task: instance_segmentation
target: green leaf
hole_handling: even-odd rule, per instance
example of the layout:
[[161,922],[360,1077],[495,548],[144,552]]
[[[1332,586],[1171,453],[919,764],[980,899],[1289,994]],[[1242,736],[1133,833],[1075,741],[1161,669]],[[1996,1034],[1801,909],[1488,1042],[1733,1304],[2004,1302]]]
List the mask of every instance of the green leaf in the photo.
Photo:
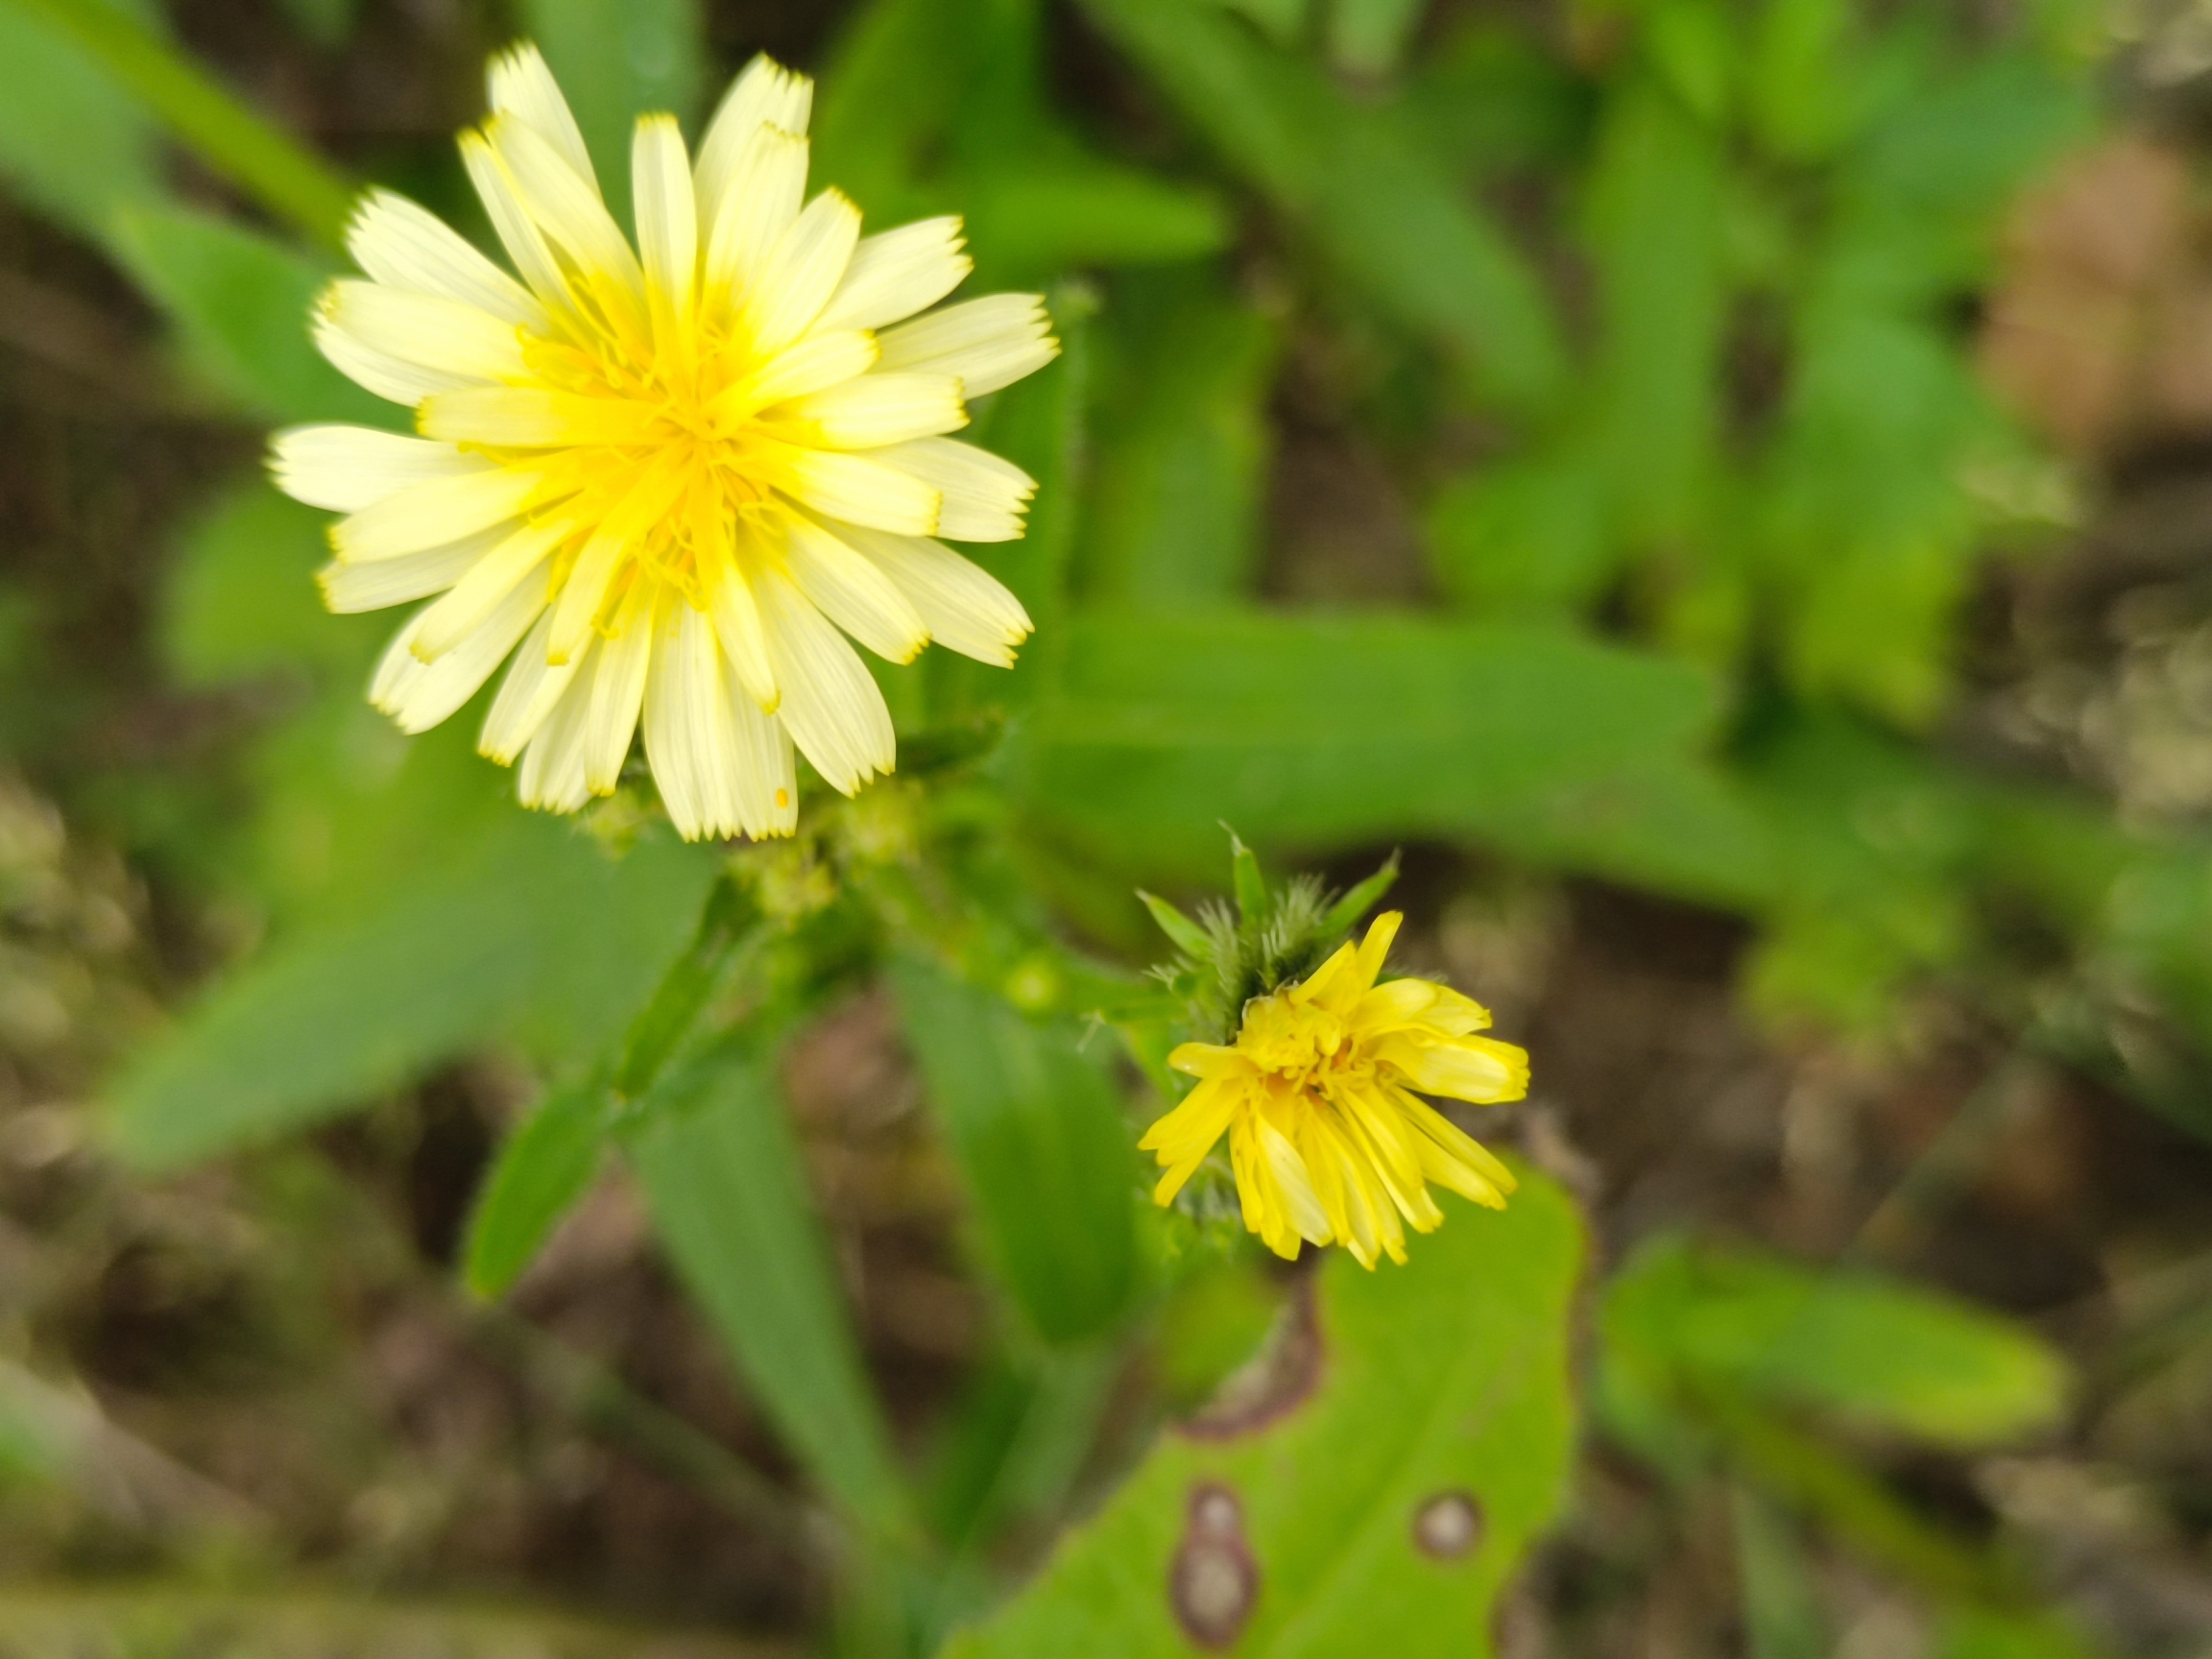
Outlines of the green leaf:
[[2051,1615],[1959,1607],[1942,1619],[1932,1651],[1935,1659],[2090,1659],[2099,1652],[2060,1619]]
[[210,686],[247,677],[309,667],[361,679],[391,624],[387,617],[334,617],[324,607],[312,577],[316,568],[329,559],[328,515],[283,497],[260,475],[231,485],[185,533],[168,571],[169,592],[161,613],[163,651],[173,671],[186,685]]
[[512,1132],[502,1145],[471,1213],[464,1254],[466,1283],[473,1293],[489,1299],[502,1294],[529,1264],[560,1220],[588,1190],[599,1169],[613,1117],[604,1086],[595,1078],[553,1093]]
[[1339,67],[1356,74],[1382,75],[1398,69],[1426,9],[1425,0],[1334,0],[1330,12],[1328,38],[1331,55]]
[[1752,1490],[1739,1483],[1731,1492],[1743,1621],[1749,1659],[1826,1659],[1831,1647],[1804,1548],[1790,1519]]
[[1494,18],[1462,21],[1433,50],[1424,52],[1407,80],[1402,97],[1409,119],[1431,152],[1450,164],[1485,178],[1515,170],[1557,167],[1570,163],[1583,152],[1593,106],[1593,86],[1529,30]]
[[1135,1279],[1136,1163],[1121,1104],[1098,1063],[1081,1052],[1082,1029],[1071,1022],[1032,1023],[1007,1002],[915,957],[896,960],[891,975],[907,1042],[913,1047],[974,1203],[987,1258],[1038,1333],[1056,1342],[1075,1341],[1110,1329],[1127,1308]]
[[1320,921],[1317,935],[1326,938],[1348,931],[1381,901],[1396,882],[1400,874],[1401,856],[1394,851],[1383,866],[1341,896]]
[[1055,112],[1044,82],[1045,44],[1035,0],[880,0],[862,8],[841,36],[823,77],[813,128],[819,177],[849,191],[877,223],[891,223],[942,211],[965,216],[978,289],[1039,285],[1075,269],[1183,259],[1217,251],[1228,239],[1227,215],[1213,195],[1166,180],[1098,153]]
[[617,863],[564,825],[510,812],[467,853],[348,920],[291,936],[214,990],[171,1032],[138,1053],[111,1088],[113,1133],[121,1150],[143,1166],[173,1167],[297,1130],[410,1079],[438,1063],[508,1034],[541,1054],[592,1053],[645,994],[681,943],[712,871],[708,861],[666,843],[643,843]]
[[1522,412],[1547,406],[1565,389],[1566,358],[1551,308],[1528,263],[1433,162],[1399,111],[1353,104],[1311,65],[1267,46],[1253,31],[1217,10],[1178,0],[1086,0],[1088,13],[1167,92],[1226,159],[1304,228],[1348,280],[1396,322],[1438,343],[1459,359],[1481,393]]
[[1152,264],[1198,258],[1220,251],[1231,236],[1227,214],[1215,197],[1102,158],[1072,151],[1044,161],[1007,156],[985,172],[947,180],[931,193],[962,212],[977,266],[974,287],[1032,286],[1078,269]]
[[156,198],[162,190],[161,167],[152,124],[136,103],[70,35],[31,12],[14,5],[0,5],[0,64],[6,64],[5,96],[0,96],[0,177],[31,205],[87,236],[105,240],[118,208]]
[[[137,9],[101,0],[8,0],[12,8],[34,14],[56,35],[66,36],[113,84],[127,89],[210,170],[234,184],[280,219],[329,249],[339,248],[354,188],[318,156],[237,99],[189,57],[170,46],[136,15]],[[80,142],[82,134],[70,134],[63,142]]]
[[1586,446],[1499,463],[1449,484],[1431,506],[1425,528],[1429,556],[1447,593],[1472,613],[1532,617],[1570,616],[1595,601],[1620,565],[1622,549],[1612,531],[1608,479]]
[[[845,189],[869,214],[905,214],[933,147],[940,144],[975,75],[974,55],[985,42],[1005,47],[1003,36],[974,27],[970,7],[958,0],[875,0],[858,8],[840,33],[820,77],[811,123],[814,168],[820,179]],[[956,20],[970,28],[948,27]]]
[[1660,0],[1645,13],[1644,42],[1647,53],[1676,100],[1701,122],[1718,126],[1727,116],[1738,74],[1738,35],[1741,25],[1734,12],[1719,0]]
[[1479,836],[1545,864],[1609,872],[1671,890],[1742,904],[1771,891],[1763,830],[1699,757],[1719,713],[1712,685],[1695,669],[1569,637],[1405,616],[1214,614],[1080,615],[1068,624],[1065,680],[1009,757],[1013,782],[1029,810],[1115,868],[1202,878],[1214,867],[1220,821],[1262,842],[1318,848],[1418,834]]
[[[1312,1327],[1320,1349],[1310,1393],[1297,1357],[1280,1367],[1286,1396],[1264,1421],[1199,1436],[1168,1431],[1096,1520],[1070,1534],[1037,1579],[1000,1613],[949,1644],[946,1659],[1050,1654],[1058,1659],[1168,1659],[1192,1650],[1170,1601],[1178,1569],[1226,1590],[1231,1614],[1244,1559],[1258,1575],[1247,1623],[1224,1619],[1211,1643],[1257,1659],[1383,1651],[1408,1659],[1486,1651],[1493,1603],[1523,1550],[1559,1506],[1570,1463],[1574,1425],[1567,1377],[1567,1313],[1580,1254],[1580,1229],[1567,1198],[1548,1180],[1530,1173],[1503,1214],[1480,1214],[1451,1199],[1441,1231],[1415,1241],[1409,1265],[1367,1274],[1342,1252],[1331,1252],[1319,1272]],[[1448,1546],[1431,1556],[1417,1542],[1424,1534]]]
[[758,1059],[725,1052],[706,1054],[666,1078],[624,1142],[662,1242],[686,1285],[702,1304],[778,1433],[842,1509],[884,1540],[902,1539],[912,1528],[911,1503],[892,1456],[889,1436],[870,1388],[795,1141],[770,1070]]
[[1857,14],[1849,0],[1765,0],[1753,35],[1746,67],[1748,114],[1751,128],[1769,153],[1786,159],[1808,160],[1824,157],[1851,133],[1863,112],[1867,75],[1851,58]]
[[628,225],[631,208],[631,153],[636,117],[648,112],[672,112],[697,134],[693,120],[699,109],[705,56],[704,25],[696,0],[519,0],[522,32],[540,47],[574,112],[607,203],[620,224]]
[[1223,7],[1247,18],[1279,45],[1292,46],[1305,32],[1313,7],[1313,0],[1218,0]]
[[1671,1237],[1647,1244],[1608,1286],[1601,1323],[1610,1351],[1648,1375],[1665,1375],[1690,1390],[1815,1408],[1948,1446],[1972,1447],[2002,1442],[2054,1421],[2063,1407],[2068,1377],[2057,1355],[2023,1328],[1961,1301],[1859,1270],[1817,1271],[1750,1248],[1706,1246]]
[[1089,497],[1079,546],[1079,585],[1091,600],[1160,606],[1233,600],[1248,590],[1258,564],[1262,494],[1273,442],[1265,405],[1274,378],[1279,332],[1269,321],[1227,293],[1212,275],[1180,271],[1132,276],[1119,280],[1099,328],[1100,390]]
[[980,710],[1023,709],[1049,693],[1064,656],[1070,565],[1083,502],[1081,477],[1090,375],[1090,300],[1082,290],[1065,286],[1052,292],[1047,301],[1064,351],[1054,364],[991,397],[967,438],[1023,468],[1038,483],[1022,540],[963,550],[1017,594],[1036,627],[1011,672],[934,650],[922,662],[931,718],[948,723],[973,717]]
[[264,235],[208,213],[176,204],[127,208],[115,223],[114,247],[128,270],[176,325],[188,361],[214,388],[252,414],[275,421],[349,419],[391,427],[404,421],[403,413],[358,388],[322,358],[312,346],[307,326],[312,303],[328,269]]
[[1138,896],[1156,922],[1177,949],[1194,959],[1202,959],[1212,946],[1208,934],[1171,903],[1149,893],[1140,891]]
[[726,875],[710,889],[692,942],[662,977],[651,999],[633,1022],[613,1074],[614,1089],[625,1099],[640,1098],[654,1084],[691,1030],[742,942],[757,934],[761,919],[755,902],[736,880]]
[[1722,271],[1721,158],[1719,137],[1686,115],[1674,99],[1648,84],[1631,80],[1613,94],[1600,127],[1590,180],[1589,229],[1597,278],[1600,328],[1592,416],[1612,498],[1633,535],[1677,542],[1683,538],[1708,468],[1718,421],[1719,356],[1727,294]]
[[1248,927],[1256,929],[1265,921],[1270,908],[1267,887],[1256,854],[1231,830],[1231,844],[1233,885],[1240,919]]

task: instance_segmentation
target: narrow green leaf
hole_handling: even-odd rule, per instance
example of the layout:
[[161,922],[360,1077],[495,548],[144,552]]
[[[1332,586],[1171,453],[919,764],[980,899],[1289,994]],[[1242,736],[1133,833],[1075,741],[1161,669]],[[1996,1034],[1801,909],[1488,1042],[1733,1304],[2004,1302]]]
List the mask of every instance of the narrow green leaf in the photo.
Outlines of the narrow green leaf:
[[1219,0],[1224,7],[1246,17],[1278,44],[1288,47],[1296,43],[1306,31],[1313,6],[1313,0]]
[[1073,1341],[1108,1330],[1126,1310],[1137,1270],[1133,1211],[1138,1184],[1132,1139],[1116,1093],[1096,1062],[1079,1051],[1082,1030],[1072,1022],[1034,1023],[998,998],[914,957],[896,960],[891,976],[906,1039],[914,1050],[970,1192],[989,1261],[1038,1333],[1054,1341]]
[[1934,1659],[2093,1659],[2104,1650],[2089,1644],[2061,1619],[2051,1614],[1958,1607],[1942,1618],[1933,1649]]
[[585,1194],[598,1171],[613,1117],[604,1086],[596,1078],[553,1093],[516,1128],[501,1147],[471,1213],[464,1253],[466,1284],[474,1294],[490,1299],[501,1295],[527,1267],[562,1217]]
[[565,826],[508,812],[472,848],[347,919],[289,937],[212,992],[176,1029],[137,1054],[111,1087],[112,1130],[122,1151],[145,1166],[173,1167],[291,1132],[406,1082],[433,1065],[511,1033],[541,1053],[591,1052],[612,1034],[607,1025],[642,999],[696,913],[710,869],[685,849],[643,843],[617,864]]
[[1154,919],[1177,949],[1195,959],[1201,959],[1210,949],[1210,940],[1206,932],[1171,903],[1141,889],[1138,896]]
[[307,236],[335,251],[340,246],[355,190],[325,161],[246,107],[198,65],[118,8],[99,0],[6,0],[69,36],[120,85],[127,88],[208,167]]
[[633,1023],[614,1075],[614,1089],[624,1099],[639,1099],[654,1084],[687,1035],[733,954],[760,920],[757,905],[735,880],[725,875],[710,890],[691,945],[665,974],[651,999]]
[[0,175],[28,204],[85,235],[104,241],[118,208],[156,198],[164,182],[153,125],[138,104],[73,36],[27,7],[0,3],[0,64],[6,64],[6,95],[0,98]]
[[1473,613],[1537,620],[1575,615],[1598,599],[1621,565],[1624,550],[1614,529],[1610,482],[1592,443],[1581,443],[1489,465],[1446,486],[1430,508],[1425,528],[1428,550],[1441,585],[1454,599]]
[[329,558],[328,515],[280,495],[264,476],[250,476],[229,487],[186,529],[166,571],[167,596],[160,613],[162,652],[182,685],[204,687],[266,674],[320,668],[359,683],[391,625],[386,617],[333,617],[322,603],[312,573]]
[[2063,1406],[2067,1378],[2058,1357],[2026,1330],[1966,1303],[1859,1270],[1815,1271],[1762,1252],[1694,1245],[1676,1237],[1647,1244],[1608,1286],[1603,1323],[1608,1341],[1649,1371],[1663,1372],[1703,1395],[1718,1389],[1754,1400],[1814,1407],[1947,1445],[1977,1446],[2001,1442],[2053,1421]]
[[1719,0],[1661,0],[1644,12],[1644,49],[1677,101],[1701,122],[1717,126],[1723,122],[1735,98],[1740,75],[1739,16]]
[[974,32],[949,28],[946,0],[874,0],[856,9],[834,41],[819,81],[812,120],[812,152],[821,177],[850,193],[870,214],[905,213],[929,149],[942,140],[974,76]]
[[1395,850],[1383,866],[1339,898],[1323,919],[1318,931],[1321,936],[1328,937],[1350,930],[1394,885],[1400,873],[1401,855]]
[[257,231],[181,204],[126,208],[115,225],[114,247],[131,274],[177,325],[188,360],[216,389],[252,413],[276,421],[348,418],[389,427],[404,421],[403,412],[361,390],[322,358],[311,343],[307,325],[313,299],[328,274],[325,268]]
[[909,1499],[868,1382],[793,1134],[771,1073],[762,1060],[726,1052],[706,1054],[665,1077],[625,1143],[661,1239],[675,1265],[716,1327],[744,1381],[783,1440],[846,1514],[887,1541],[907,1537],[913,1524]]
[[1233,886],[1240,918],[1248,926],[1255,926],[1264,921],[1270,908],[1268,892],[1257,856],[1232,830],[1231,833]]
[[1738,1485],[1731,1492],[1743,1619],[1749,1659],[1824,1659],[1832,1650],[1804,1550],[1791,1520],[1747,1486]]
[[974,288],[1039,284],[1073,271],[1196,259],[1223,249],[1231,234],[1228,213],[1214,196],[1101,157],[1070,153],[1051,161],[1001,156],[987,170],[948,180],[934,193],[961,207],[977,263]]
[[922,664],[929,715],[939,723],[973,719],[984,711],[1024,709],[1049,694],[1064,656],[1070,565],[1083,499],[1082,471],[1090,378],[1090,316],[1095,302],[1086,288],[1064,284],[1048,295],[1048,307],[1064,351],[1056,363],[991,397],[969,438],[1020,466],[1038,481],[1025,536],[1018,541],[964,550],[1018,595],[1036,628],[1010,672],[941,651],[927,653]]
[[696,0],[521,0],[518,10],[523,33],[540,47],[573,110],[610,209],[627,226],[631,209],[631,153],[635,118],[648,112],[673,112],[692,131],[694,142],[706,55],[704,25]]
[[1850,57],[1859,15],[1848,0],[1769,0],[1761,9],[1750,41],[1746,72],[1747,113],[1754,133],[1770,154],[1791,160],[1821,159],[1848,135],[1863,111],[1867,75]]
[[[949,1644],[946,1659],[1179,1659],[1199,1646],[1264,1659],[1376,1651],[1415,1659],[1485,1651],[1495,1599],[1528,1542],[1559,1507],[1571,1460],[1574,1422],[1567,1375],[1567,1315],[1580,1254],[1579,1225],[1566,1197],[1547,1179],[1530,1173],[1503,1214],[1482,1214],[1450,1199],[1443,1229],[1415,1242],[1409,1265],[1369,1274],[1339,1251],[1322,1264],[1312,1320],[1286,1329],[1273,1407],[1193,1435],[1168,1431],[1096,1520],[1070,1534],[1036,1581],[1000,1612]],[[1177,1587],[1204,1586],[1208,1619],[1194,1630],[1178,1618]]]
[[832,49],[817,99],[814,136],[820,177],[849,191],[876,222],[890,223],[936,212],[958,212],[966,218],[976,289],[1041,286],[1074,270],[1187,259],[1219,250],[1230,237],[1228,215],[1214,194],[1163,179],[1098,151],[1058,113],[1046,83],[1046,47],[1039,7],[1028,0],[878,0],[859,8]]
[[1357,74],[1378,76],[1396,70],[1401,64],[1413,33],[1426,9],[1426,0],[1333,0],[1328,36],[1331,54],[1339,67]]
[[1764,830],[1701,757],[1719,711],[1711,682],[1692,667],[1570,637],[1410,617],[1227,613],[1214,615],[1077,615],[1067,624],[1063,683],[1009,754],[1014,786],[1030,811],[1116,870],[1199,879],[1216,867],[1220,821],[1262,842],[1312,848],[1427,833],[1483,837],[1543,864],[1603,871],[1686,894],[1743,904],[1772,892]]
[[1567,358],[1551,307],[1529,264],[1424,150],[1401,112],[1349,102],[1312,64],[1268,46],[1252,29],[1216,8],[1173,0],[1087,0],[1086,11],[1156,81],[1224,156],[1307,231],[1334,264],[1388,316],[1438,343],[1461,361],[1484,395],[1524,413],[1548,406],[1566,389]]
[[1078,584],[1089,601],[1158,607],[1234,600],[1249,590],[1257,568],[1263,492],[1272,441],[1266,407],[1280,342],[1275,325],[1227,292],[1213,273],[1177,270],[1123,276],[1098,325],[1098,407],[1086,513],[1078,545]]
[[1626,528],[1638,537],[1680,543],[1711,464],[1718,421],[1722,328],[1728,295],[1723,270],[1720,138],[1692,119],[1663,89],[1633,77],[1613,93],[1599,130],[1590,181],[1590,231],[1601,321],[1594,411],[1599,457]]

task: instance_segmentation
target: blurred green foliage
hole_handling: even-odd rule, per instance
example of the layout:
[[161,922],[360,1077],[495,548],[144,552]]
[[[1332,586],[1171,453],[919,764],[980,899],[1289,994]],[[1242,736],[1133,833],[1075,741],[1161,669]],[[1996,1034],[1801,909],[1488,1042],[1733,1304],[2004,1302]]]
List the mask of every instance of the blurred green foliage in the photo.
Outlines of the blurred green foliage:
[[[1041,0],[869,0],[821,65],[814,170],[885,223],[964,213],[982,287],[1048,287],[1066,360],[978,410],[978,436],[1042,480],[1029,538],[987,556],[1040,625],[1011,676],[937,654],[884,682],[901,728],[902,779],[849,804],[811,798],[795,842],[732,851],[678,847],[635,783],[577,828],[514,811],[508,780],[469,752],[473,713],[406,741],[360,704],[381,627],[318,609],[319,520],[241,475],[178,536],[159,633],[180,685],[260,687],[275,709],[228,783],[242,810],[119,811],[136,848],[216,883],[268,933],[113,1080],[110,1127],[129,1157],[169,1167],[301,1129],[487,1045],[521,1056],[547,1091],[495,1160],[467,1248],[471,1287],[498,1295],[616,1154],[639,1180],[663,1244],[786,1446],[849,1527],[849,1647],[916,1651],[987,1602],[991,1541],[1070,1503],[1120,1356],[1151,1330],[1169,1392],[1187,1406],[1247,1355],[1279,1300],[1186,1219],[1143,1213],[1122,1098],[1085,1014],[1142,1005],[1145,987],[1065,942],[1138,938],[1137,882],[1190,886],[1214,864],[1223,817],[1268,852],[1318,856],[1420,836],[1735,910],[1760,930],[1745,989],[1765,1014],[1878,1035],[1915,982],[1972,972],[1998,1021],[2186,1118],[2195,1046],[2212,1036],[2206,849],[2123,830],[2094,805],[1973,773],[1936,740],[1957,685],[1960,607],[1988,551],[2047,530],[2056,473],[1976,383],[1962,324],[2014,192],[2093,125],[2093,76],[2063,6],[1990,30],[1934,7],[1827,0],[1616,0],[1549,17],[1429,15],[1415,0],[1082,0],[1138,114],[1128,132],[1059,96]],[[1480,1651],[1503,1576],[1560,1502],[1574,1431],[1565,1362],[1578,1229],[1562,1191],[1533,1175],[1502,1218],[1460,1211],[1397,1272],[1320,1271],[1318,1376],[1264,1422],[1164,1438],[1027,1590],[953,1644],[968,1654],[1183,1651],[1164,1585],[1196,1528],[1268,1589],[1233,1616],[1249,1653]],[[1612,1436],[1684,1480],[1718,1464],[1732,1483],[1755,1647],[1774,1659],[1817,1651],[1793,1528],[1812,1516],[1958,1609],[1949,1655],[2059,1650],[2002,1564],[1925,1524],[1857,1459],[1850,1434],[1963,1447],[2032,1431],[2059,1409],[2065,1382],[2046,1349],[2006,1324],[1892,1283],[1674,1241],[1650,1246],[1605,1289],[1599,1420]],[[168,321],[181,387],[244,422],[381,419],[306,343],[335,183],[130,15],[93,0],[0,2],[0,172],[26,203],[103,248]],[[887,975],[965,1188],[976,1267],[996,1295],[992,1356],[921,1491],[871,1389],[773,1080],[781,1045],[832,999]],[[1419,524],[1421,611],[1276,604],[1273,402],[1293,372],[1316,373],[1396,457]],[[686,1],[524,0],[618,204],[633,110],[697,112],[724,77]],[[2168,1069],[2104,1048],[2081,1007],[2116,985],[2156,993],[2174,1027]],[[163,129],[281,224],[254,227],[173,189]],[[2063,996],[2009,957],[1993,914],[2023,904],[2064,943]],[[340,42],[350,6],[294,0],[299,29]],[[1466,1501],[1476,1535],[1424,1557],[1421,1515],[1454,1527]],[[1210,1482],[1237,1491],[1233,1519],[1197,1508]]]

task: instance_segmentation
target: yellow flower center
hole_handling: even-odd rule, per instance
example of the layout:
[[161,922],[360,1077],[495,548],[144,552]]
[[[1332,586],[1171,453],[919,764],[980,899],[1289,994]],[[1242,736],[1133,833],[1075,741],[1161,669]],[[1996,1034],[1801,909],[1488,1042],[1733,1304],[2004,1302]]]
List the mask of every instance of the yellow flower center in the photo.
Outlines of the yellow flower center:
[[1295,998],[1287,992],[1279,992],[1248,1003],[1237,1041],[1237,1048],[1286,1091],[1318,1090],[1328,1083],[1372,1069],[1363,1061],[1343,1019],[1314,1004]]
[[[620,327],[601,331],[589,350],[556,340],[529,339],[524,354],[568,443],[549,451],[464,444],[506,465],[527,466],[544,474],[535,497],[550,512],[591,528],[616,516],[638,521],[608,589],[601,615],[618,615],[624,596],[641,580],[664,582],[701,611],[724,551],[760,542],[750,533],[769,498],[762,452],[771,443],[805,443],[800,421],[764,416],[748,393],[759,365],[753,353],[719,326],[661,315],[651,346]],[[579,533],[564,549],[553,573],[565,581],[587,539]]]

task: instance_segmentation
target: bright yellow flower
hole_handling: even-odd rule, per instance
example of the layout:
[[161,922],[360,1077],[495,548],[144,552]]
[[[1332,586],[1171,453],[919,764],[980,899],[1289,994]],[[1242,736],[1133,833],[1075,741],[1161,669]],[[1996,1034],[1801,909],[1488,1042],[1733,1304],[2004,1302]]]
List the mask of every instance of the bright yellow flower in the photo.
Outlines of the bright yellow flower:
[[1487,1010],[1445,986],[1415,977],[1375,983],[1403,917],[1395,912],[1380,916],[1360,945],[1345,944],[1306,980],[1247,1002],[1234,1046],[1187,1043],[1170,1054],[1170,1065],[1201,1081],[1140,1143],[1166,1167],[1154,1198],[1168,1205],[1226,1131],[1246,1227],[1285,1259],[1296,1257],[1301,1241],[1341,1244],[1370,1269],[1381,1254],[1406,1261],[1402,1220],[1426,1233],[1444,1219],[1426,1184],[1431,1181],[1487,1207],[1502,1208],[1517,1182],[1504,1166],[1420,1097],[1421,1093],[1485,1104],[1519,1099],[1527,1090],[1527,1057],[1522,1048],[1475,1034],[1491,1023]]
[[314,331],[325,355],[371,392],[415,409],[420,438],[347,426],[297,427],[274,441],[276,481],[297,499],[343,513],[321,585],[333,611],[366,611],[443,594],[403,626],[373,679],[371,699],[411,733],[443,722],[514,655],[480,737],[484,755],[519,767],[523,802],[564,811],[614,788],[641,718],[646,755],[673,822],[685,836],[789,833],[796,819],[793,742],[825,780],[847,794],[894,764],[894,732],[881,695],[844,636],[902,663],[930,640],[1004,666],[1031,625],[1012,593],[934,538],[983,542],[1020,538],[1034,482],[1008,462],[945,436],[967,423],[966,402],[1040,368],[1058,352],[1037,296],[1000,295],[931,310],[970,271],[956,218],[933,219],[862,239],[858,209],[832,188],[805,203],[810,83],[757,58],[726,96],[692,162],[673,117],[641,117],[633,147],[636,249],[608,213],[573,116],[537,51],[524,45],[492,62],[489,119],[460,141],[469,172],[520,281],[413,202],[377,190],[359,208],[348,241],[367,278],[335,280],[320,301]]

